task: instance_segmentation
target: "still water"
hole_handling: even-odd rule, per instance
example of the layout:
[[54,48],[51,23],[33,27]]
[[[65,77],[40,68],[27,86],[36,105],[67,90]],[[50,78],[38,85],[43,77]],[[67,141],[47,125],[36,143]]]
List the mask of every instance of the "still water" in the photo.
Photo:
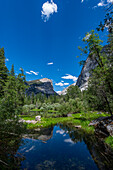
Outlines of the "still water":
[[[73,170],[71,169],[78,170],[95,170],[99,169],[106,170],[113,169],[113,157],[112,153],[106,145],[102,142],[103,141],[98,139],[93,135],[86,134],[83,130],[79,130],[68,125],[59,125],[49,128],[37,129],[33,132],[28,134],[26,134],[22,137],[23,138],[16,141],[18,145],[17,150],[15,150],[14,155],[8,155],[16,157],[16,168],[13,166],[8,169],[16,169],[38,170],[44,170],[46,169],[51,170],[57,169],[55,170]],[[10,158],[10,160],[8,156],[4,158],[5,163],[8,158],[11,166],[14,162],[15,158]],[[5,155],[4,152],[3,155]]]

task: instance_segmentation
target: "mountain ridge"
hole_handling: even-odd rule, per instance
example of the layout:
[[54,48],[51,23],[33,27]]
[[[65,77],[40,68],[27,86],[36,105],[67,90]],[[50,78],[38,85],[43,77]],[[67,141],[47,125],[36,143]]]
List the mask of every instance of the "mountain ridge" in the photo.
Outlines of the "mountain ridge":
[[32,91],[35,95],[39,93],[45,94],[49,96],[50,95],[56,95],[58,94],[54,91],[53,87],[53,83],[51,79],[45,78],[41,78],[43,79],[40,79],[28,81],[25,83],[29,86],[28,89],[26,91],[27,95],[31,95],[32,93]]

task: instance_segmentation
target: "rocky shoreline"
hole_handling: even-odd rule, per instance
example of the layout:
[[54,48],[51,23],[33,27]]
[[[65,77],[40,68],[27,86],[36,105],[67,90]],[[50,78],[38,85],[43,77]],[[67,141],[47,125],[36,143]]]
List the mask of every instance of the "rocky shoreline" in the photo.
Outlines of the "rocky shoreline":
[[105,138],[103,137],[113,136],[113,114],[112,116],[102,117],[99,118],[90,122],[89,126],[94,126],[95,128],[95,134],[100,137],[101,137]]

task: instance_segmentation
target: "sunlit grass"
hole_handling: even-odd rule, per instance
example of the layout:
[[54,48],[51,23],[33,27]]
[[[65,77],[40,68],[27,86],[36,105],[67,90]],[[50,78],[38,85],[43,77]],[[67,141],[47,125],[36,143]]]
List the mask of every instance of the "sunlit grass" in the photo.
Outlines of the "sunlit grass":
[[[81,125],[82,129],[83,129],[88,132],[94,132],[94,127],[92,126],[88,126],[91,121],[100,117],[105,116],[109,116],[109,114],[103,113],[99,113],[98,115],[98,112],[85,112],[87,113],[81,112],[83,113],[72,114],[72,117],[59,117],[53,118],[51,117],[47,118],[43,117],[41,118],[41,122],[39,122],[35,124],[29,123],[31,124],[27,124],[27,128],[30,129],[36,128],[39,127],[47,127],[60,123],[71,123],[72,126],[79,125]],[[19,116],[25,120],[35,120],[35,116],[25,115],[21,115],[23,116]]]
[[[36,112],[34,111],[39,112],[45,112],[43,110],[39,109],[34,109],[30,110],[33,111]],[[47,110],[48,113],[57,113],[59,111],[51,110]]]
[[113,136],[110,136],[106,138],[105,141],[109,146],[110,144],[110,146],[113,150]]

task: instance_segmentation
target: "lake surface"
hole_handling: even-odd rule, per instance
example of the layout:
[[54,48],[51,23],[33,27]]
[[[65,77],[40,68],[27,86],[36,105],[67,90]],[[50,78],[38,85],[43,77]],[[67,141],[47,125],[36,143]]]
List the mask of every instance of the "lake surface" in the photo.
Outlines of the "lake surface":
[[[15,168],[12,166],[15,169],[19,169],[36,170],[34,169],[42,170],[46,169],[51,170],[55,169],[58,170],[70,170],[74,169],[79,170],[89,170],[94,169],[92,170],[103,169],[101,170],[107,169],[105,170],[113,169],[113,156],[110,151],[104,143],[93,135],[86,134],[83,130],[79,130],[70,126],[71,125],[59,125],[49,128],[37,129],[33,132],[28,134],[25,134],[23,138],[16,141],[18,147],[16,147],[15,151],[13,156],[16,157],[16,161],[18,162],[18,166]],[[10,159],[7,157],[12,164],[14,164],[14,162],[15,158],[10,158]],[[5,155],[3,152],[3,156]]]

